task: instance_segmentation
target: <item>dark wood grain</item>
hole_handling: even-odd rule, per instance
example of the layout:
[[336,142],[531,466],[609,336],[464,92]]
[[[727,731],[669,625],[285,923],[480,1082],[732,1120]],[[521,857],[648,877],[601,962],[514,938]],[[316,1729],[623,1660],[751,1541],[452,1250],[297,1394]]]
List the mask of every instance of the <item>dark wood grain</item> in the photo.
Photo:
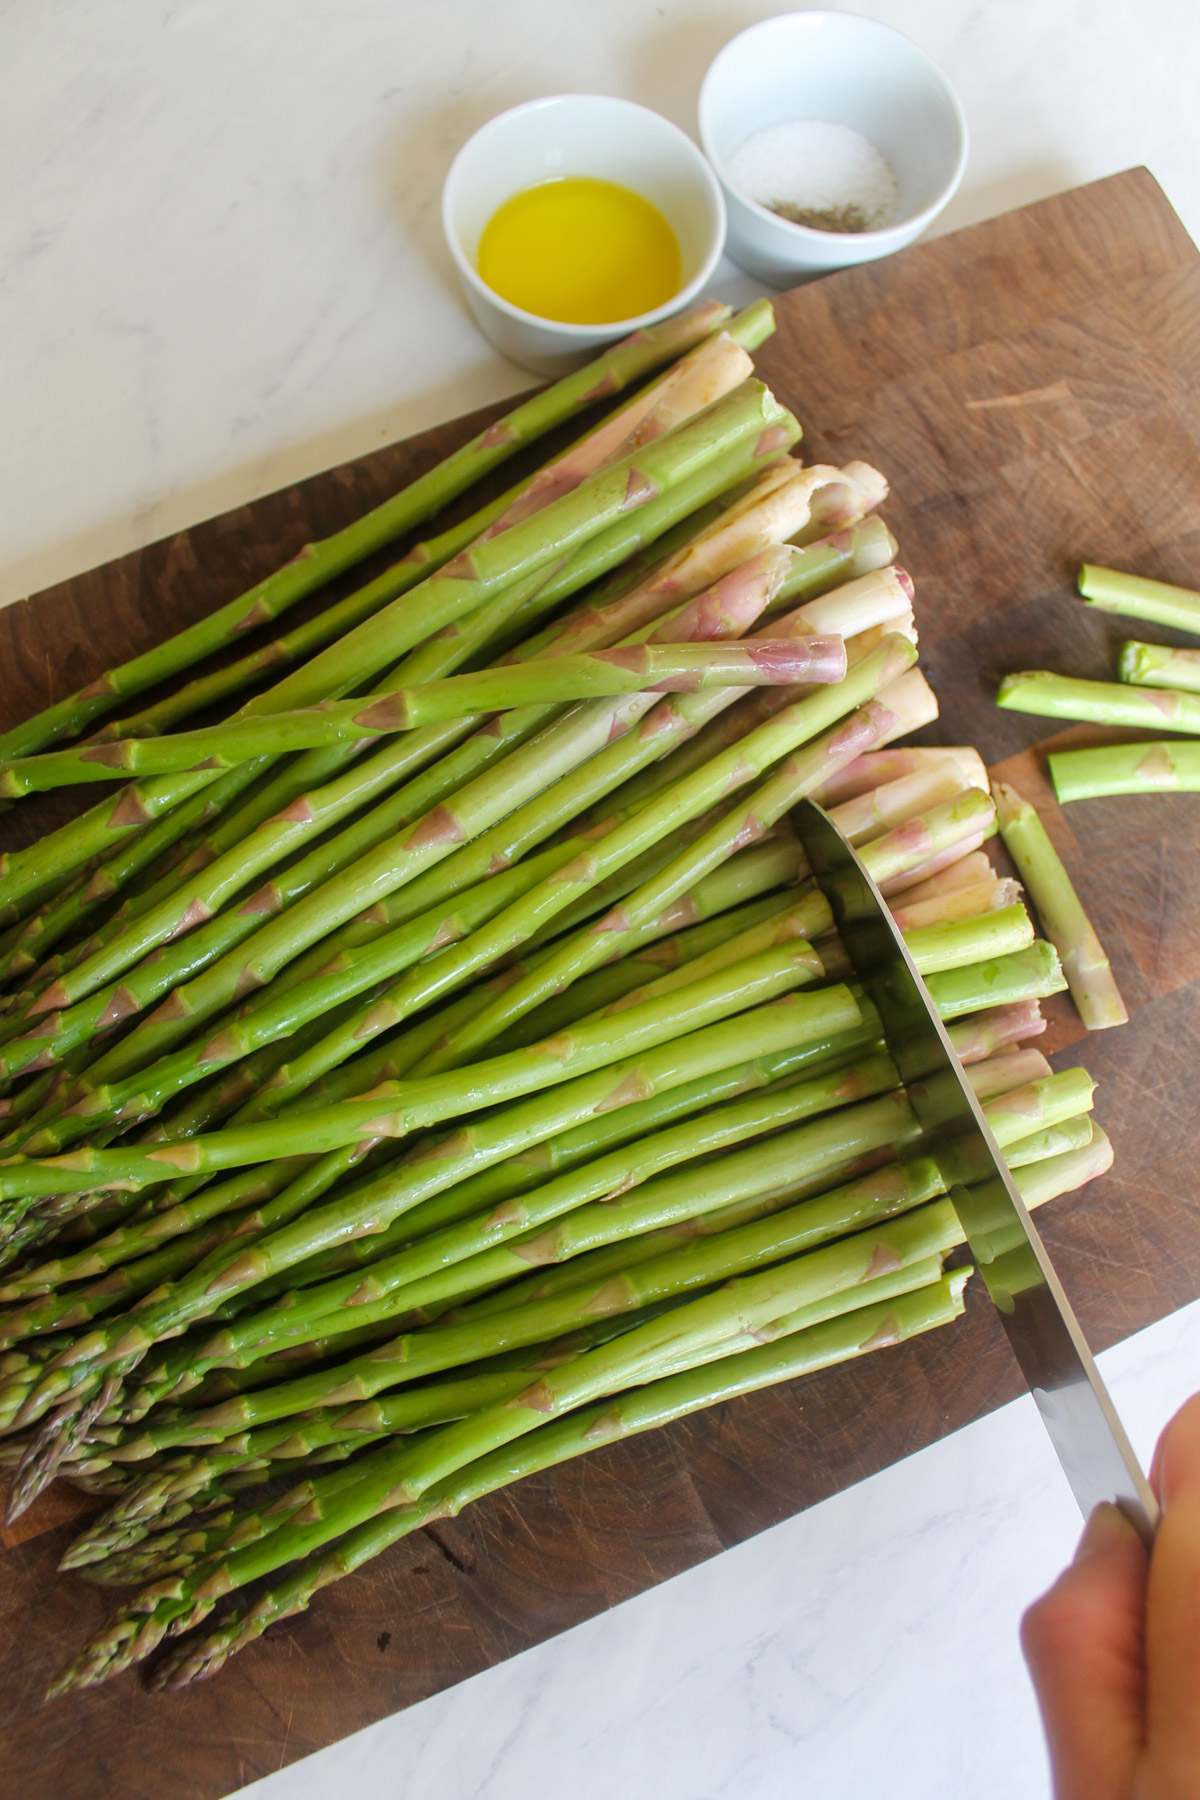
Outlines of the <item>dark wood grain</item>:
[[[1040,771],[1041,722],[994,709],[994,682],[1006,669],[1037,664],[1104,676],[1120,629],[1071,601],[1072,569],[1083,557],[1194,585],[1200,566],[1200,258],[1148,173],[1136,170],[804,288],[779,301],[779,332],[758,357],[762,374],[805,421],[810,459],[876,461],[894,484],[886,511],[917,584],[924,662],[943,702],[935,740],[972,742],[1046,806],[1051,830],[1071,860],[1132,1007],[1130,1026],[1081,1043],[1068,1006],[1056,1008],[1053,1040],[1066,1062],[1083,1057],[1100,1082],[1099,1114],[1118,1146],[1114,1174],[1045,1216],[1046,1237],[1094,1346],[1102,1348],[1200,1295],[1200,1176],[1195,1157],[1195,1087],[1200,1068],[1200,838],[1192,799],[1114,800],[1057,812]],[[636,1593],[954,1430],[1015,1395],[1021,1384],[987,1304],[975,1296],[959,1329],[747,1400],[531,1481],[399,1546],[236,1661],[216,1682],[177,1696],[149,1697],[129,1677],[75,1700],[38,1708],[48,1675],[107,1610],[99,1592],[52,1571],[68,1532],[57,1500],[1,1558],[5,1648],[0,1654],[0,1791],[32,1800],[210,1800]],[[17,718],[219,602],[290,554],[306,536],[334,529],[476,429],[471,418],[390,448],[105,567],[0,615],[0,721]],[[4,820],[4,840],[18,843],[36,819],[31,809]]]

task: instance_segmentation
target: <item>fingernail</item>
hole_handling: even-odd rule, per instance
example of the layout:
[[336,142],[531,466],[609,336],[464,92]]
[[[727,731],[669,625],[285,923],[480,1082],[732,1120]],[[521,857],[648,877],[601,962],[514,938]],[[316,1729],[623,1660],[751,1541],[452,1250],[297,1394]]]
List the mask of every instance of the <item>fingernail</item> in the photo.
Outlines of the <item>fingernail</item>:
[[1095,1507],[1089,1517],[1073,1558],[1073,1564],[1079,1564],[1109,1549],[1128,1534],[1133,1528],[1116,1506],[1107,1502],[1102,1502]]

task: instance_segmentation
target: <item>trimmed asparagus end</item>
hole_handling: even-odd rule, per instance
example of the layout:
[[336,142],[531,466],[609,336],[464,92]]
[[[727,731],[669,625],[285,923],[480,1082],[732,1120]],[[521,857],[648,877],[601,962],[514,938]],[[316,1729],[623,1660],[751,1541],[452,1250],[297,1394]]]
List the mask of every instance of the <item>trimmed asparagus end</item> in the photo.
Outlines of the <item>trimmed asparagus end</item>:
[[995,782],[992,789],[1002,836],[1048,935],[1057,950],[1079,1014],[1088,1029],[1104,1029],[1127,1022],[1128,1013],[1100,940],[1056,851],[1035,808],[1007,783]]
[[1050,773],[1059,803],[1113,795],[1200,791],[1200,745],[1177,741],[1106,745],[1092,749],[1059,752],[1048,757]]
[[1106,612],[1121,614],[1200,634],[1200,592],[1095,565],[1083,564],[1080,569],[1078,579],[1079,593],[1088,603]]

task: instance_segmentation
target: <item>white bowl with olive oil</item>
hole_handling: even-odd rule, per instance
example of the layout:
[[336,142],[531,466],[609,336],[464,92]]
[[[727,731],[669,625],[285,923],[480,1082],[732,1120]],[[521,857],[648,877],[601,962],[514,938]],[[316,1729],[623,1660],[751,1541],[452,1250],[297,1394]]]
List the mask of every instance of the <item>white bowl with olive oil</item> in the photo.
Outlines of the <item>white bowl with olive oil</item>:
[[715,271],[724,243],[726,216],[720,185],[698,147],[670,121],[632,102],[595,95],[564,95],[535,100],[494,117],[462,146],[446,178],[442,203],[444,232],[474,318],[485,335],[510,359],[540,374],[559,375],[593,350],[689,306]]

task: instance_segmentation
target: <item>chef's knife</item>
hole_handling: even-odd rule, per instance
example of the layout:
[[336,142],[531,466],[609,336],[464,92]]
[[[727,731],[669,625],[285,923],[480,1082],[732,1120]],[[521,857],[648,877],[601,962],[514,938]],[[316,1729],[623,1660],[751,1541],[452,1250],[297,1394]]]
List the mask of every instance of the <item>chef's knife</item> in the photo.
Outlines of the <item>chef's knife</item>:
[[937,1159],[972,1255],[994,1303],[1073,1492],[1085,1515],[1101,1500],[1116,1503],[1150,1544],[1158,1520],[1158,1507],[1093,1360],[1072,1309],[893,916],[859,858],[824,811],[807,799],[791,815],[815,878],[830,902],[851,967],[879,1014],[884,1037],[905,1086],[929,1151]]

